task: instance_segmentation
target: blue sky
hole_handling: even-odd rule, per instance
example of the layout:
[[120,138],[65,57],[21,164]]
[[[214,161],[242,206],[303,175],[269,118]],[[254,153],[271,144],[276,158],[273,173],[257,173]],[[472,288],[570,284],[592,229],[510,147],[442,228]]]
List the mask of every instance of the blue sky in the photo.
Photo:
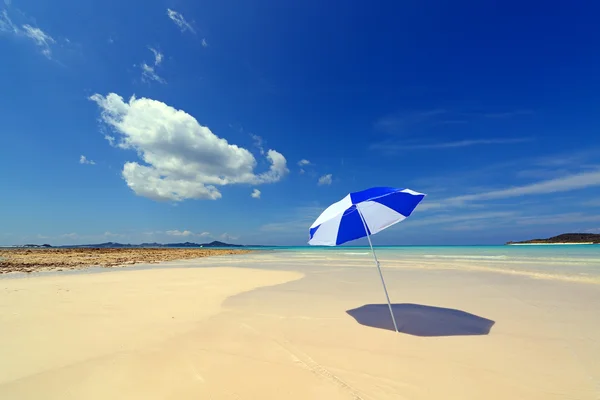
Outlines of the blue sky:
[[249,244],[305,245],[310,224],[326,206],[351,192],[379,185],[411,188],[429,195],[409,219],[377,235],[375,244],[492,244],[575,231],[600,232],[600,29],[596,21],[600,6],[590,2],[408,2],[276,1],[76,1],[4,0],[0,5],[0,178],[0,244],[49,243],[224,241]]

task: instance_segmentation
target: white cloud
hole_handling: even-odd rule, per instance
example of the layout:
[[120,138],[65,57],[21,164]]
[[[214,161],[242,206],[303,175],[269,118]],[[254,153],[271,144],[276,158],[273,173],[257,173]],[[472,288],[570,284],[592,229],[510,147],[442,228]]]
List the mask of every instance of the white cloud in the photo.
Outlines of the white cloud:
[[138,195],[161,201],[181,201],[187,199],[217,199],[222,196],[216,185],[273,183],[281,180],[288,172],[285,156],[274,150],[267,150],[266,157],[271,165],[268,171],[258,174],[254,172],[257,162],[251,152],[246,149],[230,144],[224,139],[217,136],[207,127],[200,125],[196,119],[182,110],[178,110],[163,103],[152,99],[131,97],[127,103],[122,97],[114,93],[105,96],[97,94],[90,97],[100,107],[102,121],[113,129],[118,136],[116,145],[118,148],[135,150],[144,163],[128,162],[123,167],[122,175],[130,188]]
[[27,38],[34,42],[41,50],[42,54],[49,59],[52,59],[51,45],[56,43],[55,39],[40,29],[27,24],[22,25],[20,28],[13,23],[8,14],[7,10],[3,10],[2,14],[0,14],[0,32],[8,33]]
[[82,155],[81,154],[79,161],[80,165],[81,164],[95,165],[95,162],[92,160],[87,159],[86,156]]
[[154,67],[150,66],[145,63],[141,63],[142,75],[142,80],[147,81],[155,81],[166,85],[166,81],[158,75],[155,71]]
[[328,174],[321,176],[318,180],[318,185],[331,185],[332,183],[332,174]]
[[389,152],[393,151],[406,150],[433,149],[443,149],[467,147],[479,145],[508,144],[513,144],[531,141],[531,138],[517,138],[509,139],[496,138],[492,139],[482,139],[464,140],[449,142],[444,142],[425,144],[401,144],[390,142],[385,142],[372,144],[369,148],[376,150],[381,150]]
[[256,199],[260,199],[261,195],[261,191],[257,189],[254,189],[251,194],[251,197]]
[[196,236],[201,237],[206,237],[211,236],[210,232],[206,232],[196,233],[192,231],[186,230],[168,230],[166,231],[149,231],[141,233],[144,235],[153,236],[160,236],[164,235],[182,237]]
[[79,236],[77,233],[68,233],[66,234],[62,234],[61,237],[66,238],[72,239],[76,239],[80,237]]
[[234,236],[227,233],[224,233],[219,237],[223,240],[236,240],[240,238],[238,236]]
[[104,138],[108,141],[110,146],[115,147],[116,139],[114,137],[109,135],[105,135]]
[[182,32],[186,32],[184,31],[188,30],[192,33],[195,33],[195,31],[191,25],[186,21],[182,14],[173,10],[169,9],[167,9],[167,14],[170,19],[178,26],[181,31]]
[[169,230],[165,232],[165,233],[170,236],[180,236],[185,237],[194,235],[194,233],[188,230],[181,231],[177,230]]
[[202,46],[206,48],[207,46],[208,48],[208,44],[205,38],[203,38],[201,42]]
[[308,160],[306,159],[302,159],[296,164],[301,167],[299,171],[300,174],[304,174],[306,172],[304,168],[302,167],[308,166],[313,164]]

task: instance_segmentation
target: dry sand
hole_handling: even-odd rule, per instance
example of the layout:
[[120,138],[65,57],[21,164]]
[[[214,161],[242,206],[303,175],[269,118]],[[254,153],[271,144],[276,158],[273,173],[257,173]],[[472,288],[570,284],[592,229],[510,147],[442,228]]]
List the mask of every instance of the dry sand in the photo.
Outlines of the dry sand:
[[77,248],[51,249],[31,249],[15,248],[13,249],[0,249],[0,274],[12,272],[34,272],[51,270],[80,269],[92,266],[109,267],[124,266],[142,263],[155,263],[183,259],[189,259],[219,255],[244,254],[250,250],[236,249],[174,248]]
[[[600,340],[600,286],[473,271],[383,268],[393,302],[405,304],[397,306],[400,328],[411,335],[374,327],[359,314],[364,326],[346,312],[373,303],[384,304],[378,276],[372,267],[334,267],[284,255],[258,253],[238,257],[220,257],[170,263],[169,269],[127,270],[0,280],[0,399],[446,399],[600,399]],[[377,324],[384,324],[386,314],[378,310]],[[220,268],[183,268],[192,266]]]

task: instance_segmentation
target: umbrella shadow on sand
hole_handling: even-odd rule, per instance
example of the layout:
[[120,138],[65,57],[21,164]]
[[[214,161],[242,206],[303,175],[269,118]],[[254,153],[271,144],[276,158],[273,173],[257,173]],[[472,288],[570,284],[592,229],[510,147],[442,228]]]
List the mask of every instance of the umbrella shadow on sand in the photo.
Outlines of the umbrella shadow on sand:
[[[416,304],[403,303],[401,304],[392,304],[392,308],[398,327],[399,332],[421,337],[451,336],[472,335],[487,335],[496,322],[461,310]],[[360,324],[371,327],[395,331],[387,304],[369,304],[350,310],[345,311]]]

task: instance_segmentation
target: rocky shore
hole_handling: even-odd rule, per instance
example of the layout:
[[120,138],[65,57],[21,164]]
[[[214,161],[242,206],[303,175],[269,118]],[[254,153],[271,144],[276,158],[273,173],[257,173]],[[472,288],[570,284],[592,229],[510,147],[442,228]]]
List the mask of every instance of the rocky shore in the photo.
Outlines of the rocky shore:
[[167,248],[120,248],[116,249],[104,248],[77,248],[73,249],[0,249],[0,274],[11,272],[32,272],[53,270],[78,269],[95,266],[106,267],[126,266],[141,263],[155,263],[167,261],[221,255],[249,253],[249,250],[233,249],[205,249],[199,248],[189,249]]

